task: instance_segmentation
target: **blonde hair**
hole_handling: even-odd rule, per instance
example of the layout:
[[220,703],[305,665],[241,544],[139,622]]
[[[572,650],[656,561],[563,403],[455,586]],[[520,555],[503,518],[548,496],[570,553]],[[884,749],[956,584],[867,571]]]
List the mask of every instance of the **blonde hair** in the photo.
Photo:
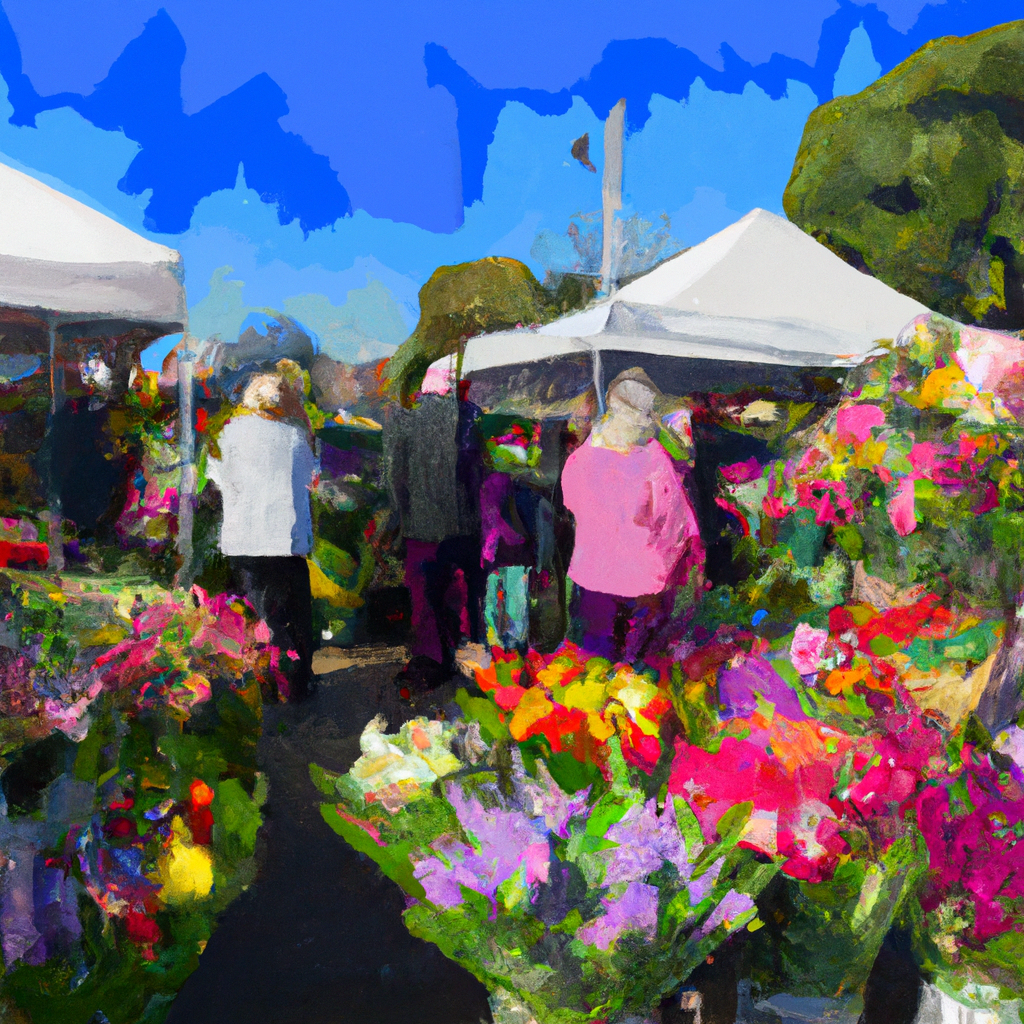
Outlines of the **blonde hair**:
[[242,411],[261,415],[269,418],[292,421],[309,431],[311,427],[303,403],[305,395],[305,375],[298,364],[288,359],[282,359],[276,365],[274,371],[255,374],[246,385],[239,404]]

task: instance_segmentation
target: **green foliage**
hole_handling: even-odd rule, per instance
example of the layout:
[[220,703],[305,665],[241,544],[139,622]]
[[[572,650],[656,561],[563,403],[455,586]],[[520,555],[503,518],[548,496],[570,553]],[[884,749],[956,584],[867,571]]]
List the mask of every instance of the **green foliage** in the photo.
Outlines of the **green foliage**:
[[[900,838],[876,862],[854,859],[840,865],[830,880],[812,883],[789,881],[783,894],[776,888],[767,891],[760,917],[769,924],[757,937],[749,954],[753,976],[762,986],[805,996],[828,996],[862,989],[886,934],[902,912],[903,903],[921,881],[928,856],[920,839]],[[770,905],[781,897],[782,907]]]
[[457,352],[460,341],[479,334],[550,321],[562,312],[524,263],[504,257],[489,257],[473,262],[438,268],[420,291],[420,319],[412,335],[399,348],[387,363],[383,385],[386,392],[407,402],[419,386],[427,369],[437,359]]
[[1011,329],[1024,328],[1024,298],[1020,279],[1024,266],[1024,206],[1021,175],[1024,171],[1024,140],[1019,111],[1024,98],[1024,22],[1014,22],[963,38],[950,37],[932,41],[864,92],[835,99],[811,113],[783,202],[790,219],[848,261],[938,311],[964,322]]

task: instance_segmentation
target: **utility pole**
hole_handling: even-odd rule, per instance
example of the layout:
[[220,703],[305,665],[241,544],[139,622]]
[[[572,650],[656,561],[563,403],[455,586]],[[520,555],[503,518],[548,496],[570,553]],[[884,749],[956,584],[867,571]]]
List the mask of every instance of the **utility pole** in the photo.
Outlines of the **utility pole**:
[[625,99],[621,99],[611,110],[605,123],[604,136],[604,162],[602,188],[603,214],[602,291],[604,295],[610,295],[615,284],[618,231],[615,215],[622,207],[623,138],[624,132]]

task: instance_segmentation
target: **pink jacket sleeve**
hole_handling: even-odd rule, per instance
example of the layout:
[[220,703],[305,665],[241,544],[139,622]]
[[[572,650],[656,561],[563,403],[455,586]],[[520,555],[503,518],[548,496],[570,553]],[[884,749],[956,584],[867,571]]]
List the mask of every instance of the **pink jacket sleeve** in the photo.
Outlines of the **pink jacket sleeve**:
[[688,581],[694,568],[702,572],[705,555],[695,511],[678,473],[669,456],[662,448],[656,461],[656,468],[649,478],[649,527],[652,533],[652,543],[665,551],[666,563],[677,560],[670,580],[676,583],[684,583]]

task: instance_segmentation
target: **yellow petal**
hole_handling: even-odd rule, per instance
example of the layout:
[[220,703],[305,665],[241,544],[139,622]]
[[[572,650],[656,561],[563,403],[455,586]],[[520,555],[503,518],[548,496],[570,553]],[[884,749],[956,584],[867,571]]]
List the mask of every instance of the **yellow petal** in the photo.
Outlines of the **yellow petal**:
[[518,741],[523,740],[530,727],[553,711],[554,706],[541,687],[532,687],[527,690],[518,705],[509,727],[511,735]]

